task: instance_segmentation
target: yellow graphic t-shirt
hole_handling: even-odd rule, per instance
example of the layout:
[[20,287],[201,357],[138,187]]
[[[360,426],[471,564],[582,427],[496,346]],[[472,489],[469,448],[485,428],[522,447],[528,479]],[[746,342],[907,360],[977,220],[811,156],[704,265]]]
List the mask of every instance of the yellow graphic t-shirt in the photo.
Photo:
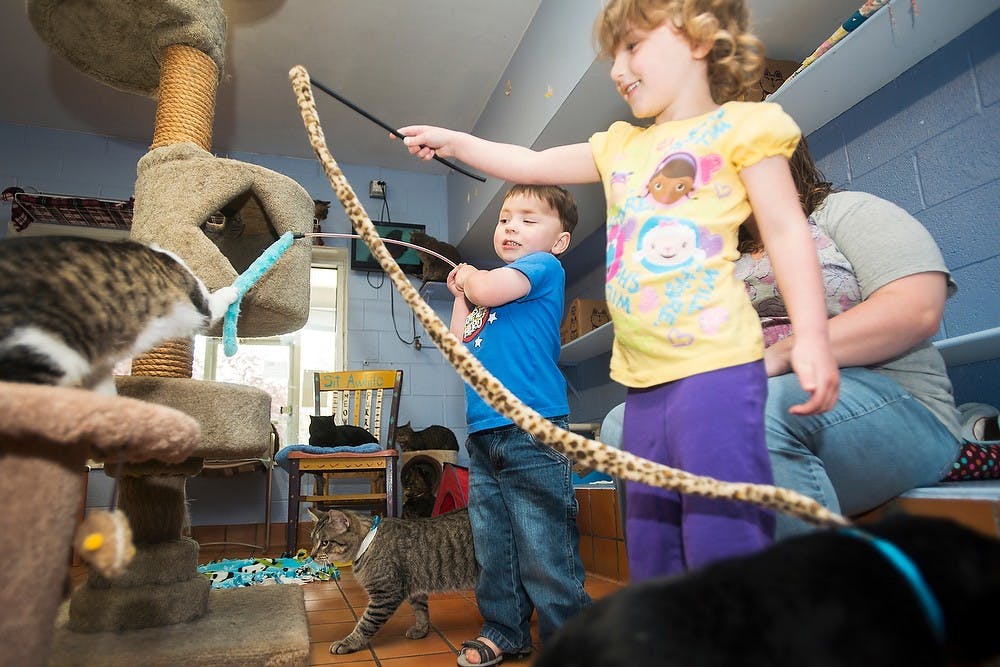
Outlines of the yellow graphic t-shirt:
[[731,102],[708,114],[642,128],[620,121],[589,139],[608,202],[606,298],[615,329],[610,377],[630,388],[649,387],[702,372],[755,361],[764,355],[760,323],[741,282],[733,276],[739,226],[752,212],[739,171],[775,154],[790,157],[801,135],[793,120],[777,104]]

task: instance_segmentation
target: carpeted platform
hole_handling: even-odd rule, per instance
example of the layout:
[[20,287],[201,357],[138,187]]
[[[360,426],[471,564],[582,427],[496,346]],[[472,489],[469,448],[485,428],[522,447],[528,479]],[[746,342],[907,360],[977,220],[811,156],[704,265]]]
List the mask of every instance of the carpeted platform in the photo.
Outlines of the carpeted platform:
[[67,606],[61,607],[51,651],[50,666],[82,666],[131,667],[137,664],[156,666],[265,666],[269,667],[306,666],[309,661],[309,632],[302,589],[296,585],[274,585],[210,591],[207,614],[193,622],[121,632],[75,633],[66,629]]

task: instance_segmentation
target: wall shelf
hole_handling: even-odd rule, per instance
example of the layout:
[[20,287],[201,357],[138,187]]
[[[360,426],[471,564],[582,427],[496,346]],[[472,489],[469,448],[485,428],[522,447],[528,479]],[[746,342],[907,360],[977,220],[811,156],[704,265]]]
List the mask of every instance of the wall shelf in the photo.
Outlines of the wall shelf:
[[[949,367],[1000,358],[1000,327],[980,331],[933,342]],[[611,350],[614,336],[613,323],[608,323],[561,347],[559,365],[572,366]]]
[[931,0],[917,3],[919,14],[912,15],[909,0],[894,0],[879,10],[799,74],[785,82],[767,101],[778,103],[794,118],[805,136],[821,127],[861,101],[998,9],[1000,5],[996,0]]
[[963,335],[933,342],[949,367],[1000,358],[1000,326]]
[[595,329],[563,346],[562,346],[558,364],[565,366],[572,366],[611,350],[614,337],[613,324],[609,322]]

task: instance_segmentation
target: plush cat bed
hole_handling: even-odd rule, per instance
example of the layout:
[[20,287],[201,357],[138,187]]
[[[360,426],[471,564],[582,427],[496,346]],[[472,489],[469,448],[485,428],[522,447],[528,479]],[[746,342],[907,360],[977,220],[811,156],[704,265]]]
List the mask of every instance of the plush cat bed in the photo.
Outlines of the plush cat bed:
[[[212,291],[232,283],[245,267],[285,232],[305,233],[311,230],[316,205],[309,194],[295,181],[283,175],[256,165],[216,157],[192,143],[183,142],[154,149],[139,160],[135,192],[135,206],[131,237],[140,242],[158,245],[179,255]],[[237,329],[238,336],[259,337],[278,335],[300,329],[308,319],[311,245],[305,240],[294,243],[244,297]],[[227,212],[227,222],[214,231],[209,219],[223,209]],[[209,335],[221,335],[220,323]]]
[[170,407],[192,417],[200,425],[202,437],[192,455],[206,459],[230,460],[267,457],[271,445],[270,396],[261,389],[245,385],[180,378],[164,378],[140,376],[116,376],[116,387],[120,395]]
[[11,662],[10,664],[47,664],[51,667],[94,665],[105,667],[133,667],[140,664],[218,667],[222,665],[235,666],[304,667],[309,664],[309,630],[302,587],[293,585],[273,585],[210,591],[207,613],[196,621],[126,632],[75,633],[66,629],[64,616],[58,619],[50,660],[46,663]]
[[161,0],[157,2],[123,2],[119,0],[89,0],[85,2],[72,2],[64,0],[28,0],[27,9],[30,21],[41,38],[55,51],[84,73],[116,89],[156,97],[160,82],[160,61],[163,48],[174,44],[192,47],[204,53],[215,62],[220,81],[223,71],[227,24],[220,0]]
[[0,486],[0,552],[12,563],[44,564],[44,573],[36,567],[13,567],[0,581],[0,657],[0,661],[10,665],[47,664],[54,622],[68,572],[70,547],[83,499],[83,484],[86,458],[118,457],[136,463],[154,457],[162,461],[177,462],[186,459],[197,445],[199,434],[198,422],[176,410],[127,398],[102,396],[85,390],[0,382],[0,460],[3,466],[3,482]]

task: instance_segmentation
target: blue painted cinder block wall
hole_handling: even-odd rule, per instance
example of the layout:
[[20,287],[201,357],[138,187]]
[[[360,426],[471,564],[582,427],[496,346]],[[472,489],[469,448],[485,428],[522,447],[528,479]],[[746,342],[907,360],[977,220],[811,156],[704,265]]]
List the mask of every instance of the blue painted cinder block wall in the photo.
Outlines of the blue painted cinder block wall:
[[[870,192],[899,204],[923,223],[940,245],[945,260],[960,289],[948,302],[939,338],[949,338],[1000,326],[1000,131],[1000,40],[1000,12],[996,12],[809,136],[810,149],[826,176],[839,187]],[[623,388],[608,379],[609,354],[603,354],[565,371],[572,388],[570,398],[574,421],[599,420],[625,396]],[[567,297],[603,298],[604,229],[585,239],[567,255]],[[984,402],[1000,407],[1000,359],[949,368],[958,402]]]
[[[811,150],[823,172],[839,187],[869,192],[895,202],[921,221],[937,241],[960,290],[947,303],[940,338],[949,338],[1000,326],[1000,40],[1000,11],[995,13],[808,137]],[[994,360],[950,368],[958,403],[976,401],[1000,406],[1000,361]]]

